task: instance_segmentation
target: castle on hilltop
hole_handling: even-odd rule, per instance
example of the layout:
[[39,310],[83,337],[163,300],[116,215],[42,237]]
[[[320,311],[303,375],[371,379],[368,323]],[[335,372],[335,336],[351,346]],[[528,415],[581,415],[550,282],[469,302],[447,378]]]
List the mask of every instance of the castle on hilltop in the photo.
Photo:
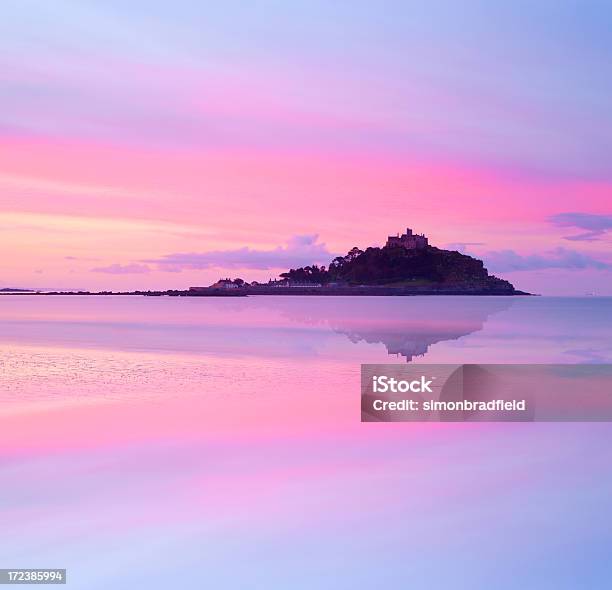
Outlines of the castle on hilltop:
[[410,228],[407,228],[406,233],[401,235],[397,234],[396,236],[389,236],[385,247],[402,247],[409,250],[418,249],[425,249],[428,245],[428,238],[423,234],[414,234]]

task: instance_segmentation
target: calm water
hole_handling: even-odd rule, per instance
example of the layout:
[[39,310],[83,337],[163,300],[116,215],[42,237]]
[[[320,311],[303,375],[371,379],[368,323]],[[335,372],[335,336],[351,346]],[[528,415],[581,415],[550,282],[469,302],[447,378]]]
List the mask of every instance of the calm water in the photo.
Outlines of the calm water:
[[67,567],[71,588],[365,589],[374,588],[609,588],[612,578],[608,556],[612,541],[612,424],[360,424],[359,365],[366,362],[526,362],[591,363],[612,362],[612,298],[301,298],[190,299],[119,297],[8,297],[0,297],[0,567]]

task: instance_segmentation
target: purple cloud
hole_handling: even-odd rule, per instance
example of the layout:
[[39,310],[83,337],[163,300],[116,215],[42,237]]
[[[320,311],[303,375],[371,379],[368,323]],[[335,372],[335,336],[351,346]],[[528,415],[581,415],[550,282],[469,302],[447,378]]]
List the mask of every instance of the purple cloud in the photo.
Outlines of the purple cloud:
[[445,245],[445,249],[457,251],[461,253],[465,253],[471,246],[482,246],[486,244],[483,242],[453,242]]
[[286,245],[267,250],[261,250],[245,247],[229,250],[219,250],[196,253],[177,253],[169,254],[157,259],[144,260],[143,262],[156,265],[160,270],[177,272],[185,269],[230,268],[246,268],[263,270],[280,268],[284,269],[293,268],[314,264],[326,264],[337,255],[329,251],[324,243],[318,242],[318,234],[298,235],[291,238]]
[[599,239],[612,229],[612,215],[605,215],[574,212],[567,212],[554,215],[548,218],[550,222],[559,227],[571,227],[587,231],[576,235],[563,237],[564,239],[572,241],[590,241]]
[[597,259],[587,254],[564,248],[557,248],[553,250],[542,254],[521,255],[512,250],[492,251],[483,255],[487,268],[495,272],[526,271],[557,268],[564,269],[585,269],[612,270],[612,264]]
[[119,275],[122,274],[144,274],[150,272],[151,269],[146,265],[140,264],[131,264],[125,265],[117,264],[113,264],[105,267],[99,267],[91,269],[92,272],[106,273]]

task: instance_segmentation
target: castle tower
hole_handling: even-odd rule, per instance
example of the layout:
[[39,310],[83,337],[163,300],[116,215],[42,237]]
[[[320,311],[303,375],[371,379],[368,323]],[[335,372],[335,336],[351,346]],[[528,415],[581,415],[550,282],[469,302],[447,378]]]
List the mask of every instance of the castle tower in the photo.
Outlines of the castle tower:
[[406,232],[400,236],[389,236],[385,247],[400,247],[407,250],[422,249],[426,248],[428,245],[428,238],[423,234],[414,234],[411,228],[406,228]]

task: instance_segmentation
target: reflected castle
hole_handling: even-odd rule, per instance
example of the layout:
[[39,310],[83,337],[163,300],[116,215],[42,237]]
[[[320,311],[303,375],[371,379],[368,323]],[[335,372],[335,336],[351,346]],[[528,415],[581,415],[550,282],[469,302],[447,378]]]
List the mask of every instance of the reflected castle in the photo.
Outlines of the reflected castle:
[[265,301],[266,307],[273,307],[290,319],[303,324],[325,324],[336,333],[344,335],[353,343],[383,344],[389,355],[401,356],[409,363],[415,358],[424,356],[432,345],[442,341],[455,340],[481,330],[491,315],[509,309],[515,301],[512,297],[405,297],[385,298],[383,306],[380,299],[375,297],[350,298],[350,304],[343,298],[303,298],[298,306],[290,301],[277,299]]
[[490,315],[509,309],[513,302],[511,298],[453,298],[452,304],[444,297],[411,298],[407,306],[405,299],[402,306],[395,306],[392,301],[382,309],[378,306],[368,305],[370,300],[364,300],[364,309],[360,317],[351,319],[331,319],[330,324],[334,331],[344,335],[355,343],[363,341],[369,344],[383,343],[389,355],[402,356],[408,362],[426,354],[430,346],[439,342],[458,339],[469,334],[482,330]]

